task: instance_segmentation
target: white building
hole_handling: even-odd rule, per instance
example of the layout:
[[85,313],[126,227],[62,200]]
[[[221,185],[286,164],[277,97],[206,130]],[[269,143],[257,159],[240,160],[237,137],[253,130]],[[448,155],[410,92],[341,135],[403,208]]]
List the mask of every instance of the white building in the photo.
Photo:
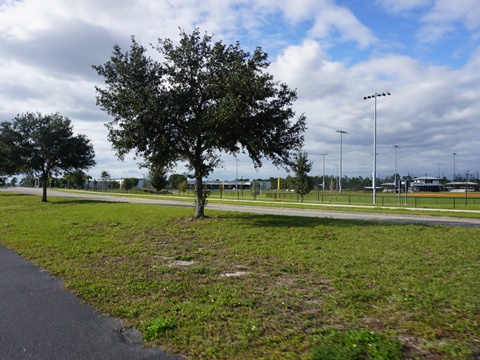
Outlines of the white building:
[[417,177],[413,179],[413,183],[411,183],[411,190],[414,192],[439,192],[444,190],[444,187],[442,183],[441,184],[441,179],[437,177],[433,177],[425,176],[423,177]]

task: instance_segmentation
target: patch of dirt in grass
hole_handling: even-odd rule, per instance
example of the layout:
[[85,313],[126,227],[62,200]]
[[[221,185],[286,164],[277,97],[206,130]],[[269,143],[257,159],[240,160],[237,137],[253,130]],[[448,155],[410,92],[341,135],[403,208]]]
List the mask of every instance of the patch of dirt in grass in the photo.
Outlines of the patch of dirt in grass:
[[418,341],[415,337],[407,335],[403,335],[399,339],[405,347],[407,351],[407,355],[411,356],[413,358],[419,358],[431,360],[436,360],[441,358],[437,355],[433,354],[427,350],[423,349]]
[[364,318],[363,316],[363,320],[367,328],[372,331],[379,331],[384,329],[384,324],[382,320],[377,318],[373,318],[365,316]]
[[185,261],[187,260],[172,260],[167,263],[167,266],[172,267],[187,267],[192,265],[195,264],[195,261],[191,260]]
[[220,277],[239,277],[244,276],[250,274],[250,272],[246,271],[235,271],[237,272],[227,273],[220,274]]
[[[309,288],[313,288],[322,295],[330,294],[336,290],[329,285],[333,282],[329,279],[319,277],[311,276],[309,277],[305,275],[301,276],[293,276],[280,276],[276,277],[275,282],[275,286],[280,287],[284,287],[301,292],[308,291]],[[313,294],[308,294],[308,298]],[[311,286],[315,283],[314,287]]]

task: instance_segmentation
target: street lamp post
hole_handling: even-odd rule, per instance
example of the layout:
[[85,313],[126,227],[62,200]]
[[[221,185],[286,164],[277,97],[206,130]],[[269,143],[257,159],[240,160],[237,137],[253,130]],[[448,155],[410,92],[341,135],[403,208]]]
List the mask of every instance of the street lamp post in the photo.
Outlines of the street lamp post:
[[323,153],[319,155],[323,156],[323,170],[322,187],[322,191],[325,191],[325,156],[329,154],[327,153]]
[[372,177],[373,177],[372,183],[373,191],[373,204],[376,204],[376,158],[377,154],[376,149],[376,136],[377,114],[377,97],[391,95],[389,91],[385,93],[375,93],[372,95],[366,96],[362,99],[366,100],[369,99],[374,98],[374,129],[373,150],[373,173]]
[[336,132],[340,134],[340,166],[339,185],[339,193],[342,194],[342,136],[345,134],[347,134],[347,132],[342,130],[336,130]]
[[398,179],[398,184],[397,181],[397,148],[400,146],[398,145],[394,145],[392,146],[394,149],[394,176],[395,188],[398,193],[398,206],[400,203],[400,179]]
[[455,171],[456,173],[455,164],[455,157],[457,154],[455,151],[453,154],[452,152],[453,158],[453,175],[452,182],[455,182]]

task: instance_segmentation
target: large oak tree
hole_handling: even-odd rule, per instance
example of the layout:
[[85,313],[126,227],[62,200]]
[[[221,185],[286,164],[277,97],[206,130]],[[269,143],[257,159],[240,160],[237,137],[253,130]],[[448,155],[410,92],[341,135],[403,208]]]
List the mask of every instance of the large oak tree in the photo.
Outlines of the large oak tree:
[[269,64],[267,54],[257,47],[252,54],[242,50],[238,42],[234,45],[227,45],[220,41],[212,43],[212,37],[206,34],[202,36],[197,28],[191,35],[181,31],[179,45],[168,39],[159,39],[158,45],[154,47],[160,54],[161,62],[146,55],[146,49],[132,37],[130,50],[124,53],[118,45],[114,45],[112,57],[105,64],[93,67],[105,80],[105,88],[97,87],[97,104],[114,119],[106,125],[109,130],[109,138],[120,159],[132,150],[148,163],[167,167],[184,160],[196,181],[196,217],[204,217],[205,197],[202,182],[215,168],[221,165],[221,153],[235,154],[242,152],[248,154],[256,168],[261,167],[263,157],[278,166],[288,166],[291,151],[299,151],[303,143],[303,133],[306,127],[303,115],[294,120],[295,114],[291,107],[297,97],[296,92],[283,83],[277,82],[265,71]]
[[0,146],[3,156],[8,156],[0,165],[0,172],[4,171],[10,175],[23,173],[28,174],[36,174],[40,176],[43,187],[42,201],[47,202],[47,187],[48,179],[54,175],[79,169],[87,169],[95,165],[94,156],[94,149],[86,135],[74,135],[71,120],[57,113],[46,115],[38,113],[25,113],[14,118],[12,122],[4,122],[0,124]]

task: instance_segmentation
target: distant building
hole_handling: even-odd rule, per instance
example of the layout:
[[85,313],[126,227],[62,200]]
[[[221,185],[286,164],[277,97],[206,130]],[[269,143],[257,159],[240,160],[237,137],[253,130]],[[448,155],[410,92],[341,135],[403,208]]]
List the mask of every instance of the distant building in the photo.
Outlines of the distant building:
[[[239,190],[248,190],[252,189],[254,182],[250,181],[245,181],[237,180],[239,181],[231,180],[203,180],[203,185],[205,189],[210,190],[226,190],[224,191],[232,190],[236,190],[237,185]],[[270,190],[271,186],[270,181],[255,181],[255,184],[258,190]],[[188,188],[193,189],[195,188],[195,180],[188,180],[187,185],[188,183]]]
[[393,182],[391,183],[382,183],[383,192],[390,193],[396,193],[398,190],[398,185]]
[[451,182],[446,184],[446,187],[447,191],[454,192],[466,192],[465,188],[469,192],[474,192],[479,190],[479,186],[478,183],[474,182]]
[[[85,186],[87,188],[97,190],[112,189],[116,189],[121,188],[123,184],[124,178],[112,178],[108,180],[104,181],[105,180],[90,179],[86,181]],[[134,187],[135,189],[150,188],[147,180],[143,178],[135,178],[138,179],[138,184]],[[115,185],[112,184],[115,183]]]
[[414,178],[412,183],[411,184],[411,190],[414,192],[438,192],[443,191],[444,187],[445,186],[441,183],[441,179],[437,177],[433,177],[425,176],[423,177],[418,177]]

